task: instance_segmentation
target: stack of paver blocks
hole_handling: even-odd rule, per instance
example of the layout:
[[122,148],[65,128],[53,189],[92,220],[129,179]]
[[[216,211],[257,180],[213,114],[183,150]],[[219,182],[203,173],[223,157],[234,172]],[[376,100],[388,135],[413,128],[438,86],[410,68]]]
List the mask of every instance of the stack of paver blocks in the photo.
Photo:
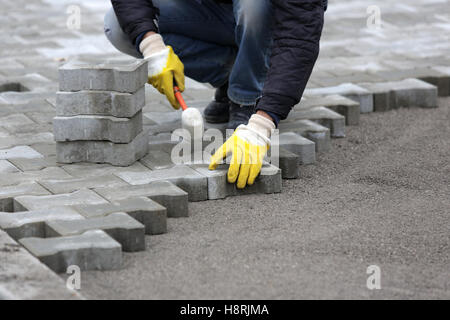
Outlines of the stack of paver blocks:
[[89,162],[100,163],[107,163],[117,166],[129,166],[147,154],[148,150],[148,134],[143,130],[142,109],[145,104],[145,84],[147,80],[147,63],[143,61],[138,61],[127,64],[111,64],[91,65],[75,62],[71,62],[59,68],[59,82],[60,90],[57,94],[57,101],[56,105],[57,115],[53,120],[54,136],[57,143],[57,161],[61,163]]

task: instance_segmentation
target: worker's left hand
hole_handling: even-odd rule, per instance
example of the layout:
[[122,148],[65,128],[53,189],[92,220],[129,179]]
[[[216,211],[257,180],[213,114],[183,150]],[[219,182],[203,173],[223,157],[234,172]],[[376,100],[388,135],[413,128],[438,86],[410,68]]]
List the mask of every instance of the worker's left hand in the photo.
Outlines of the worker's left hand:
[[140,45],[140,49],[144,57],[148,62],[149,67],[148,68],[149,72],[148,83],[153,85],[159,92],[165,95],[170,103],[175,109],[179,109],[180,105],[174,95],[174,85],[178,86],[179,90],[183,92],[185,88],[185,83],[184,66],[178,57],[174,52],[171,46],[165,46],[161,36],[158,34],[153,34],[143,39]]
[[249,121],[248,125],[242,125],[238,127],[234,133],[217,151],[211,158],[209,169],[214,170],[223,159],[232,154],[231,161],[228,172],[228,182],[233,183],[237,182],[237,187],[240,189],[245,188],[246,185],[252,185],[259,174],[261,170],[264,158],[270,146],[270,139],[272,132],[275,128],[275,124],[270,120],[258,114],[254,114]]

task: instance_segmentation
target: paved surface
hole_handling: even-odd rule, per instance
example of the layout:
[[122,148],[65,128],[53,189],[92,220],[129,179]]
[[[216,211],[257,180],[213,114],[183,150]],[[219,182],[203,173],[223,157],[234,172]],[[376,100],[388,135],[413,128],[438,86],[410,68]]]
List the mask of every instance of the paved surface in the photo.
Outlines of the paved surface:
[[[303,166],[300,180],[283,181],[283,193],[277,195],[251,196],[189,204],[190,219],[169,219],[169,234],[147,237],[146,252],[124,254],[122,270],[102,273],[93,272],[83,273],[83,296],[99,298],[350,298],[358,297],[449,298],[448,252],[449,194],[448,139],[449,99],[440,101],[440,109],[408,109],[361,115],[360,127],[345,127],[347,139],[333,140],[327,153],[318,154],[316,165]],[[9,13],[0,18],[4,30],[0,52],[0,211],[13,211],[14,198],[24,196],[36,205],[50,207],[52,201],[68,204],[107,202],[92,190],[87,198],[80,197],[79,188],[100,188],[117,175],[135,176],[150,170],[146,161],[127,169],[97,166],[57,165],[51,119],[56,115],[57,67],[74,57],[95,63],[120,60],[125,57],[114,50],[103,35],[102,17],[110,5],[107,1],[18,0],[13,3],[0,0],[0,4]],[[405,4],[394,4],[386,0],[375,1],[381,12],[381,29],[367,28],[367,2],[359,0],[331,4],[327,14],[320,58],[308,86],[323,93],[332,93],[343,88],[325,88],[347,83],[359,84],[370,82],[382,83],[416,77],[436,85],[441,96],[448,96],[450,88],[450,16],[447,1],[412,0]],[[178,117],[154,90],[146,88],[147,103],[143,110],[144,125],[156,134],[170,132]],[[204,107],[213,94],[210,87],[188,80],[185,96],[191,106]],[[381,266],[383,290],[374,293],[365,288],[366,268],[370,263]],[[74,194],[53,195],[41,183],[45,180],[75,182]],[[332,136],[343,136],[343,131],[336,131],[336,122],[345,123],[342,117],[332,121],[328,118],[313,119],[328,124]],[[81,29],[68,29],[67,24],[80,8]],[[361,94],[358,98],[362,112],[370,112],[377,107],[366,104]],[[409,92],[407,101],[414,101],[418,90]],[[107,178],[93,181],[99,174]],[[433,91],[428,90],[427,97],[433,97]],[[308,112],[307,120],[316,117]]]

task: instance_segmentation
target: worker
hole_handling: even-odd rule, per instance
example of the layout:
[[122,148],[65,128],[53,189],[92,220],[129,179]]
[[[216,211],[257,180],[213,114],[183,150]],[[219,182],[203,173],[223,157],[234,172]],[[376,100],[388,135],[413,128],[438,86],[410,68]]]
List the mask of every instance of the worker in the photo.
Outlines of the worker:
[[319,52],[319,46],[327,0],[112,0],[113,9],[108,12],[105,18],[105,32],[108,39],[119,51],[135,57],[147,59],[149,66],[149,83],[165,96],[176,110],[180,107],[174,95],[173,86],[177,85],[182,92],[185,88],[185,74],[197,81],[211,84],[216,90],[214,100],[203,110],[206,122],[224,123],[235,132],[211,158],[210,169],[214,170],[226,156],[232,155],[228,173],[228,181],[240,188],[253,184],[261,169],[263,160],[270,145],[271,134],[281,120],[285,119],[293,106],[299,102],[310,76]]

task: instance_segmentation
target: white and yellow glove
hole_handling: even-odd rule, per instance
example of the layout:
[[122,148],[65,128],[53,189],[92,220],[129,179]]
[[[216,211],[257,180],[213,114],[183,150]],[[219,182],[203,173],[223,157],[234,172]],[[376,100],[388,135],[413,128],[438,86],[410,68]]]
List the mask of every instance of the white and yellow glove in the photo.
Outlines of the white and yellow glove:
[[240,125],[233,134],[217,151],[211,158],[209,169],[214,170],[223,159],[232,154],[231,161],[228,172],[228,182],[233,183],[237,182],[237,187],[242,190],[247,184],[252,185],[259,174],[261,170],[264,158],[270,146],[270,138],[272,133],[275,128],[275,124],[270,120],[258,114],[254,114],[250,119],[248,125]]
[[144,57],[144,59],[148,61],[148,68],[149,74],[148,83],[152,85],[161,93],[165,95],[170,103],[175,109],[179,109],[180,106],[174,95],[174,85],[179,86],[178,87],[182,93],[185,89],[185,85],[184,66],[178,57],[174,52],[171,46],[166,46],[160,34],[154,34],[143,39],[139,46],[140,50]]

